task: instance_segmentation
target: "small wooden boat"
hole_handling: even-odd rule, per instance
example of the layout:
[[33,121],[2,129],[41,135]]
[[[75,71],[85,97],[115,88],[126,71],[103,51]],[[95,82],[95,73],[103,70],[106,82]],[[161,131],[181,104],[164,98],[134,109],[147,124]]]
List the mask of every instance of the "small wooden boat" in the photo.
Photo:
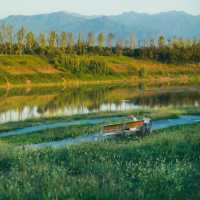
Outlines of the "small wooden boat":
[[134,134],[138,135],[143,136],[150,133],[151,131],[152,123],[150,119],[145,119],[145,120],[125,122],[123,123],[113,124],[107,125],[103,127],[103,135],[107,136],[112,135],[121,135],[126,134],[124,135]]

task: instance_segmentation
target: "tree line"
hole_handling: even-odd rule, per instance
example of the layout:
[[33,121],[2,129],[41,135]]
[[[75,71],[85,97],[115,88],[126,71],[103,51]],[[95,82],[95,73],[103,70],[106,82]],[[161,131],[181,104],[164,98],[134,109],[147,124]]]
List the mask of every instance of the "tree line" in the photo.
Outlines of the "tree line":
[[8,25],[2,25],[0,28],[0,54],[14,54],[18,55],[27,54],[32,54],[45,55],[50,58],[55,55],[66,54],[73,54],[82,55],[86,54],[103,55],[107,56],[112,55],[123,55],[143,59],[151,59],[167,63],[199,62],[200,62],[200,39],[193,39],[173,38],[168,40],[163,36],[161,36],[157,39],[153,39],[137,41],[134,33],[130,33],[129,38],[126,40],[117,39],[113,33],[106,34],[102,32],[96,35],[90,31],[86,37],[81,33],[76,34],[64,32],[59,33],[52,31],[47,34],[41,33],[37,35],[23,27],[16,31],[14,31],[13,27]]
[[200,61],[200,40],[196,38],[190,39],[176,38],[175,36],[174,38],[170,40],[166,40],[164,36],[160,36],[157,41],[152,39],[144,43],[141,48],[137,48],[133,50],[135,51],[127,52],[127,56],[132,56],[136,58],[145,59],[157,60],[157,61],[165,63],[176,63],[180,64],[185,63],[199,63]]
[[[86,40],[81,32],[76,37],[74,33],[63,32],[59,33],[52,31],[48,34],[42,33],[36,35],[32,32],[28,32],[25,27],[21,27],[18,31],[14,32],[12,26],[7,26],[3,25],[0,29],[0,46],[1,44],[0,53],[3,54],[20,54],[33,53],[33,52],[37,53],[38,50],[53,49],[59,49],[66,53],[72,52],[73,53],[82,54],[87,53],[87,49],[97,47],[100,49],[105,47],[110,48],[114,48],[114,41],[115,37],[113,33],[106,34],[102,32],[96,36],[93,32],[88,33]],[[136,47],[134,34],[130,34],[129,43],[129,47],[132,49]],[[122,41],[118,41],[115,45],[121,46]]]

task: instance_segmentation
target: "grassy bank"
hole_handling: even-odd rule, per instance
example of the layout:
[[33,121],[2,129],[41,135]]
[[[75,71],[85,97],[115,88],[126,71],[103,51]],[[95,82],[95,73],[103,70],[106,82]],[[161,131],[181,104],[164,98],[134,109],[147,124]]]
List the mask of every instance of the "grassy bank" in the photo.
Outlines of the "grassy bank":
[[0,55],[0,86],[10,87],[15,86],[24,86],[29,87],[33,86],[58,85],[69,85],[77,83],[81,84],[94,83],[98,81],[107,83],[118,82],[124,80],[137,83],[141,82],[154,83],[170,82],[177,83],[181,83],[198,82],[200,75],[200,68],[199,64],[171,65],[163,64],[153,61],[138,60],[122,56],[67,56],[67,58],[61,58],[50,62],[46,57],[26,55],[20,56],[8,56]]
[[199,132],[200,128],[200,124],[175,127],[160,131],[146,137],[142,140],[134,141],[128,139],[122,140],[115,140],[85,144],[67,149],[65,148],[57,150],[50,149],[33,151],[31,150],[20,150],[16,151],[13,147],[4,143],[0,142],[0,199],[101,199],[136,199],[144,200],[192,199],[200,199],[200,137]]
[[42,131],[38,131],[37,133],[33,133],[28,135],[12,136],[0,139],[3,141],[7,143],[11,143],[17,145],[36,144],[40,143],[47,142],[57,141],[69,138],[77,137],[81,135],[86,135],[95,133],[100,132],[102,126],[100,125],[78,125],[74,126],[71,126],[64,128],[49,129]]
[[26,85],[26,87],[36,84],[53,84],[51,83],[58,84],[63,82],[62,78],[63,76],[61,72],[51,65],[48,62],[46,58],[37,56],[31,56],[25,55],[27,56],[0,56],[0,85],[3,85],[9,87],[20,85]]

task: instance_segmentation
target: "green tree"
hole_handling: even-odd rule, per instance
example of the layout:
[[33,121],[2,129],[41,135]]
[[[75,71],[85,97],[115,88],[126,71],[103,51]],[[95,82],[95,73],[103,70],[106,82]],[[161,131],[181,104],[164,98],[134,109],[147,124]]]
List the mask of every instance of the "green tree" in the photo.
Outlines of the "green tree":
[[166,41],[164,36],[160,36],[158,40],[158,46],[161,48],[165,46],[166,45]]
[[61,40],[60,35],[56,33],[56,48],[62,47],[61,46]]
[[71,33],[69,33],[69,48],[72,50],[74,47],[75,42],[74,39],[74,35],[71,31]]
[[95,44],[95,37],[93,33],[91,31],[89,34],[88,32],[87,43],[88,47],[93,47]]
[[6,28],[7,32],[6,30],[7,34],[7,43],[10,55],[11,53],[12,55],[13,41],[13,27],[11,26],[7,26],[7,30]]
[[129,48],[131,49],[135,49],[136,47],[136,41],[135,34],[133,33],[131,33],[129,37]]
[[77,47],[80,49],[82,49],[83,45],[83,40],[82,33],[80,33],[78,34]]
[[34,36],[33,32],[29,32],[26,36],[26,46],[28,49],[33,50],[34,47],[36,42],[35,40],[35,36]]
[[78,50],[77,48],[77,53],[83,54],[85,51],[85,47],[84,40],[81,32],[80,34],[79,32],[78,37],[77,44]]
[[49,42],[49,48],[51,49],[56,47],[57,37],[57,35],[55,31],[53,31],[49,33],[48,44]]
[[114,35],[113,33],[109,33],[107,39],[107,45],[110,49],[111,48],[113,47],[113,43]]
[[45,49],[46,45],[46,37],[44,33],[40,33],[39,38],[39,46],[41,49]]
[[10,54],[12,53],[13,41],[13,30],[12,26],[10,26],[2,25],[1,28],[2,44],[3,52],[6,54],[10,53]]
[[116,53],[117,55],[121,55],[123,53],[124,43],[122,40],[118,40],[120,41],[117,41],[116,46]]
[[67,46],[67,33],[66,32],[62,32],[60,38],[61,42],[60,40],[60,46],[62,50],[62,51],[66,51],[65,50]]
[[98,47],[100,48],[104,47],[105,43],[105,35],[102,31],[100,34],[99,32],[98,39]]
[[20,29],[17,33],[17,40],[18,54],[21,55],[22,54],[24,49],[24,45],[25,35],[26,31],[24,27],[20,28]]

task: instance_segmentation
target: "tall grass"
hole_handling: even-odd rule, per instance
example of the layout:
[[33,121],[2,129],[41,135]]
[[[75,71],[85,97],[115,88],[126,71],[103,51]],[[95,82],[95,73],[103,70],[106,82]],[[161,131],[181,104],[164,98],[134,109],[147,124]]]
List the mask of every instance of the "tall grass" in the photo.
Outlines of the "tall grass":
[[3,146],[4,152],[8,152],[0,157],[0,199],[110,199],[130,199],[145,200],[192,199],[196,200],[200,198],[200,137],[199,132],[200,128],[200,124],[170,128],[159,132],[138,141],[133,141],[128,139],[122,140],[115,140],[78,145],[69,149],[65,148],[61,149],[30,150],[8,149],[8,146]]

